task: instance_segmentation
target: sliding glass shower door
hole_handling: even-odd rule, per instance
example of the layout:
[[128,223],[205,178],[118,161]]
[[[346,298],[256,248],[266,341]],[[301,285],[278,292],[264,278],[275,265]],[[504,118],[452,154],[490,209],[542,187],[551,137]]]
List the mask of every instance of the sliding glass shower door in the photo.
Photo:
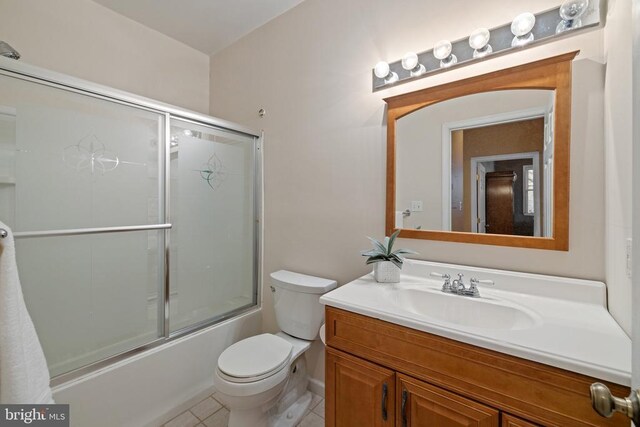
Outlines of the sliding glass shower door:
[[0,70],[0,219],[12,228],[16,244],[18,266],[25,300],[39,336],[53,377],[69,378],[154,345],[228,317],[257,304],[256,161],[257,137],[173,116],[171,112],[83,90]]
[[171,248],[170,275],[170,328],[172,332],[191,327],[212,318],[219,318],[256,303],[254,283],[256,273],[256,227],[254,189],[255,152],[253,139],[241,134],[218,130],[182,120],[172,119],[170,130],[170,215],[173,226],[170,235]]

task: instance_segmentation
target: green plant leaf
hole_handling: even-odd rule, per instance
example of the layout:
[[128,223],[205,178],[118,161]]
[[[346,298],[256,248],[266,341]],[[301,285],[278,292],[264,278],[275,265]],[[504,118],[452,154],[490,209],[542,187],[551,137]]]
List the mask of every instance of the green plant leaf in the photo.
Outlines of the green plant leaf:
[[371,249],[369,250],[361,251],[361,255],[364,256],[371,256],[386,255],[383,253],[378,249]]
[[379,262],[386,261],[388,260],[386,256],[384,255],[381,255],[377,256],[371,257],[366,260],[366,264],[370,264]]
[[388,237],[387,248],[387,255],[390,255],[394,244],[397,237],[400,234],[401,230],[402,229],[399,229],[393,233],[389,239]]
[[371,237],[367,236],[367,237],[372,243],[374,247],[375,248],[379,249],[381,252],[386,254],[387,252],[387,250],[385,246],[379,241]]
[[389,256],[389,260],[392,261],[394,260],[398,262],[403,263],[404,262],[404,258],[401,256],[396,254],[392,254]]
[[418,252],[408,249],[399,249],[395,251],[394,250],[393,254],[418,254]]

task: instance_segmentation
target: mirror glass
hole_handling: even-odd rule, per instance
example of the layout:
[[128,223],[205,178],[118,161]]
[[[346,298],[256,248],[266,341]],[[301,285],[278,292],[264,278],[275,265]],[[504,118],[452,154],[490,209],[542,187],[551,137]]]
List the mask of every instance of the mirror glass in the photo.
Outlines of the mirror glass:
[[505,90],[474,94],[439,102],[409,113],[396,121],[396,181],[395,228],[544,237],[553,237],[553,126],[554,90],[521,90]]

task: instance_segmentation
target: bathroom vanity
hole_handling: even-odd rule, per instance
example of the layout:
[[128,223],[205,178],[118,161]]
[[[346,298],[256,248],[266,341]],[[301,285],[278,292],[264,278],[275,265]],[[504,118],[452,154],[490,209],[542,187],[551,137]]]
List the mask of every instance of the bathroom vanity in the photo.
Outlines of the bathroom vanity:
[[[370,274],[326,294],[321,300],[326,306],[326,426],[586,426],[628,426],[628,419],[618,414],[609,419],[601,418],[591,407],[589,388],[593,382],[603,382],[617,395],[629,395],[631,341],[606,310],[606,287],[597,282],[408,260],[399,284],[378,284]],[[470,278],[491,280],[495,286],[479,286],[480,298],[473,298],[441,292],[443,280],[432,277],[431,273],[455,275],[463,272],[467,285]]]

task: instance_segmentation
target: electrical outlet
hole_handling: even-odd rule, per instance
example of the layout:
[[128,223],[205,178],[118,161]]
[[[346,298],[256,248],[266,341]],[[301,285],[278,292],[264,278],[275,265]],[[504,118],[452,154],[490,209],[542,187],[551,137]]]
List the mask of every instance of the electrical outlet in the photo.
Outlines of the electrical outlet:
[[413,212],[419,212],[423,211],[423,202],[421,201],[411,201],[411,209],[409,209]]
[[628,278],[632,278],[632,265],[633,261],[632,256],[632,238],[627,238],[626,241],[626,274]]

